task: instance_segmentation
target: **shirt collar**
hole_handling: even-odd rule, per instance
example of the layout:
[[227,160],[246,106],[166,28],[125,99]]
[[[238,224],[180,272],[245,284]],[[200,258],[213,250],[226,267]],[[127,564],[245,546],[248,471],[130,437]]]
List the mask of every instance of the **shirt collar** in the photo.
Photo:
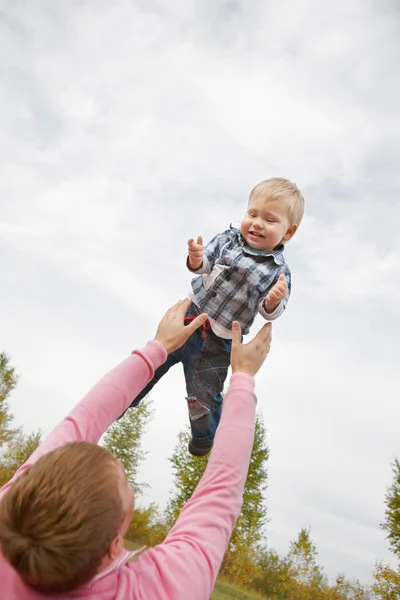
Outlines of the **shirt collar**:
[[239,243],[243,249],[244,252],[253,256],[259,256],[272,257],[276,264],[279,266],[283,265],[285,261],[283,256],[284,246],[285,245],[281,244],[275,248],[270,252],[261,254],[252,250],[252,248],[248,245],[246,243],[241,234],[239,230],[236,230],[238,238]]
[[114,571],[118,570],[121,566],[127,563],[131,558],[140,553],[148,547],[144,546],[138,550],[134,551],[129,551],[125,550],[114,562],[110,564],[108,568],[103,571],[99,573],[90,581],[90,585],[94,583],[108,575]]

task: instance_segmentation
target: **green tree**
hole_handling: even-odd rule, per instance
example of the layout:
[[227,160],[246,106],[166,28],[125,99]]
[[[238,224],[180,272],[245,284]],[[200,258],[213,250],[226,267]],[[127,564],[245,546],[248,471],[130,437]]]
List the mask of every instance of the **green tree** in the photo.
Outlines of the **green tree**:
[[292,590],[296,587],[296,583],[291,562],[287,557],[280,557],[278,553],[271,549],[262,549],[259,554],[257,560],[258,571],[253,582],[252,587],[267,597],[273,598],[276,600],[288,600]]
[[396,459],[392,465],[393,481],[391,486],[387,491],[385,498],[386,507],[384,523],[380,526],[387,532],[387,537],[390,546],[394,554],[400,559],[400,463],[398,459]]
[[[232,534],[222,567],[222,573],[235,581],[248,582],[255,576],[253,563],[263,535],[263,529],[267,519],[267,512],[264,494],[267,486],[267,462],[269,453],[266,441],[266,431],[261,414],[256,415],[255,432],[250,464],[245,486],[241,514]],[[178,443],[170,460],[173,469],[175,490],[167,505],[166,514],[167,521],[170,527],[174,523],[182,508],[192,495],[207,466],[208,457],[194,457],[188,453],[187,447],[190,436],[188,432],[181,432],[178,436]]]
[[9,357],[6,353],[0,352],[0,455],[1,459],[0,468],[0,487],[9,481],[15,472],[29,457],[37,447],[41,439],[41,432],[32,433],[25,435],[21,428],[12,428],[11,426],[13,419],[9,403],[9,399],[12,392],[17,385],[18,379],[15,368],[11,366]]
[[17,430],[9,428],[13,418],[8,402],[10,395],[17,383],[18,377],[14,368],[10,364],[10,360],[6,353],[2,352],[0,354],[0,449],[16,434]]
[[5,449],[2,454],[0,469],[0,487],[9,481],[18,468],[24,464],[39,445],[41,441],[41,431],[33,432],[27,435],[26,435],[20,430],[17,431],[10,441],[6,444]]
[[260,412],[256,415],[254,439],[250,463],[244,491],[241,513],[231,537],[223,565],[223,573],[228,574],[235,582],[250,583],[257,573],[252,567],[260,550],[260,543],[264,534],[264,528],[267,522],[267,509],[265,495],[267,487],[267,464],[269,452],[266,440],[266,429]]
[[334,598],[338,597],[339,599],[348,600],[373,600],[373,594],[372,590],[369,586],[365,586],[360,583],[359,580],[350,580],[346,578],[343,574],[339,574],[336,578],[335,582],[331,590],[338,595],[336,596],[331,596]]
[[136,407],[128,410],[122,418],[114,423],[107,431],[104,437],[104,446],[113,454],[115,458],[121,461],[127,477],[129,481],[133,486],[137,495],[142,493],[146,485],[137,481],[138,470],[141,463],[144,459],[146,455],[142,448],[142,439],[152,414],[151,401],[145,400]]
[[159,544],[164,540],[167,534],[168,530],[167,526],[162,517],[156,504],[154,503],[144,508],[140,507],[136,507],[128,530],[125,537],[137,544],[152,546]]
[[208,456],[198,457],[191,455],[188,451],[188,443],[190,439],[190,435],[187,430],[178,434],[178,442],[174,449],[173,453],[169,460],[172,466],[175,489],[173,496],[169,499],[166,510],[166,520],[169,527],[172,527],[185,503],[190,499],[194,491],[204,472],[208,462]]
[[323,591],[326,586],[326,580],[321,569],[317,563],[317,552],[315,543],[311,539],[310,527],[306,527],[301,529],[296,540],[291,543],[290,550],[288,554],[288,558],[291,564],[294,576],[298,584],[298,588],[294,597],[303,600],[316,600],[322,597]]
[[394,570],[389,565],[378,562],[376,565],[374,573],[374,582],[372,588],[376,598],[380,600],[398,600],[400,597],[400,569]]
[[[392,465],[393,480],[391,485],[386,492],[385,499],[386,508],[385,513],[385,520],[381,526],[387,533],[387,537],[390,547],[396,558],[400,561],[400,461],[396,458]],[[400,562],[397,569],[393,569],[388,565],[378,561],[375,568],[373,590],[376,597],[381,600],[392,600],[400,598]]]

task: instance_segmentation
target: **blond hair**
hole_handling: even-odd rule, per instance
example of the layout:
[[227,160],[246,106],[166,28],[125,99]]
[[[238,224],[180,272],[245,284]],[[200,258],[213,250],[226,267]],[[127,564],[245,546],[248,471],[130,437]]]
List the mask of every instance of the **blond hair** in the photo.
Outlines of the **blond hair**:
[[3,555],[15,569],[25,583],[42,593],[61,593],[74,590],[94,577],[113,539],[117,536],[125,516],[120,494],[117,462],[105,448],[85,442],[75,442],[59,448],[45,455],[17,478],[0,502],[0,543]]
[[299,226],[304,213],[304,199],[297,185],[291,182],[290,180],[282,178],[270,178],[272,179],[265,180],[256,185],[251,192],[249,200],[260,198],[267,200],[278,199],[284,199],[288,201],[288,211],[290,226],[295,225]]

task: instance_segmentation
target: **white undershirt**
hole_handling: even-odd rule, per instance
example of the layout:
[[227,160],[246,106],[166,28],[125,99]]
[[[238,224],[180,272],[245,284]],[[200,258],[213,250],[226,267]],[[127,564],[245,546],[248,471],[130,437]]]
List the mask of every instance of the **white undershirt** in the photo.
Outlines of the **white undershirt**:
[[[210,274],[203,274],[203,280],[205,289],[208,290],[223,270],[229,268],[227,265],[216,264],[218,265],[214,265]],[[209,318],[210,325],[214,333],[218,336],[224,339],[232,339],[232,331],[223,326],[213,319]],[[200,311],[201,310],[197,303],[196,298],[191,288],[188,296]]]

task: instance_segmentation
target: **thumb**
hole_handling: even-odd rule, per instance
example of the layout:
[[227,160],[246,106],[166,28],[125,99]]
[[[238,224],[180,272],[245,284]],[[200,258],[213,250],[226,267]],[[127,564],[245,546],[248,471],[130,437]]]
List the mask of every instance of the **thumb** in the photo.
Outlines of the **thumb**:
[[202,313],[194,319],[191,323],[186,326],[186,328],[190,333],[190,335],[197,329],[207,321],[208,317],[207,313]]
[[202,236],[198,236],[197,240],[197,244],[202,246],[203,244],[203,240]]
[[285,281],[285,276],[282,272],[279,276],[278,281]]
[[233,321],[232,326],[232,343],[234,346],[241,345],[241,328],[239,322],[235,321]]

